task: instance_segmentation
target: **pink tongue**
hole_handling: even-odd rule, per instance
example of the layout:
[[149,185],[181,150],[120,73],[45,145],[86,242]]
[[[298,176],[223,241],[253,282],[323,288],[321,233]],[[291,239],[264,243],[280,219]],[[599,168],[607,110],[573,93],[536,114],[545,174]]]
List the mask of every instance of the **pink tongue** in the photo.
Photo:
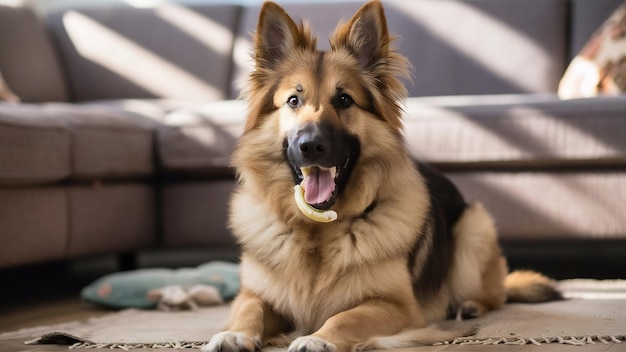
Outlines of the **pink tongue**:
[[301,183],[302,188],[303,187],[305,192],[304,194],[306,202],[312,205],[320,204],[325,202],[330,199],[335,188],[335,184],[330,171],[315,168]]

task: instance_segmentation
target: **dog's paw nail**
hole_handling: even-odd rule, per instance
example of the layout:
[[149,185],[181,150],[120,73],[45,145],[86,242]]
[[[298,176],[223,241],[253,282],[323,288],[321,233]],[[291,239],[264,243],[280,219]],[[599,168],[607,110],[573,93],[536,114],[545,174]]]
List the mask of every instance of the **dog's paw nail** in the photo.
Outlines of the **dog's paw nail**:
[[336,350],[335,345],[320,338],[312,336],[302,336],[294,340],[289,347],[288,352],[335,352]]
[[201,347],[201,352],[252,352],[260,350],[262,343],[260,339],[249,336],[243,333],[237,332],[226,331],[217,334],[211,338],[211,341],[207,344]]

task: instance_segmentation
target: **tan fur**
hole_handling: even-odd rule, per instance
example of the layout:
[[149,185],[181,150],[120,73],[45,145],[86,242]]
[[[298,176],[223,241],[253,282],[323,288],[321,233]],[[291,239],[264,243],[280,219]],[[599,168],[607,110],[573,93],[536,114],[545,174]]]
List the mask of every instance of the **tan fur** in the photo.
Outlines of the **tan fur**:
[[[370,1],[350,20],[339,27],[331,40],[332,50],[323,54],[314,50],[316,41],[305,24],[296,25],[278,5],[267,2],[262,9],[255,40],[256,69],[251,75],[245,96],[250,106],[246,129],[232,157],[240,182],[231,202],[230,225],[242,249],[241,266],[241,292],[233,303],[232,317],[225,331],[212,338],[203,351],[240,351],[257,349],[261,344],[290,345],[290,351],[352,351],[357,348],[404,347],[439,341],[459,336],[469,330],[448,330],[426,325],[445,319],[451,307],[465,313],[480,315],[503,304],[506,297],[504,279],[507,269],[498,247],[493,220],[480,204],[469,207],[455,225],[454,234],[457,244],[448,278],[424,307],[417,298],[407,258],[429,220],[431,206],[425,181],[406,152],[401,133],[401,101],[406,91],[396,76],[406,73],[407,61],[391,48],[382,5],[377,1]],[[338,215],[337,221],[322,224],[311,221],[298,210],[293,197],[294,181],[290,165],[285,160],[283,141],[290,131],[306,123],[321,121],[357,136],[361,142],[360,155],[344,191],[333,206]],[[354,99],[354,106],[344,110],[334,108],[331,98],[340,88]],[[303,103],[297,110],[284,104],[294,94],[301,96]],[[428,245],[416,257],[415,266],[423,264],[430,254]],[[372,211],[365,212],[375,202]]]
[[505,259],[501,256],[497,241],[497,234],[493,220],[481,204],[475,204],[465,210],[454,229],[454,235],[457,241],[456,246],[455,261],[451,276],[450,289],[455,307],[468,301],[478,309],[477,316],[481,315],[490,310],[499,308],[505,302],[506,294],[503,284],[507,271]]
[[511,272],[506,278],[505,285],[507,292],[507,300],[510,302],[526,302],[530,303],[537,302],[542,302],[562,299],[560,293],[556,290],[554,281],[536,272],[525,270]]

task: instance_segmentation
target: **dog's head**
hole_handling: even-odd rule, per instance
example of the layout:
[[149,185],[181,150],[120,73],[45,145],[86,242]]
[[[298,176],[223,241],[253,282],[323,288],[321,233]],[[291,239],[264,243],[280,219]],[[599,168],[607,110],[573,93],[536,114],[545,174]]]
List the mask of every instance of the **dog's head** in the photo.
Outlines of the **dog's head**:
[[[306,202],[315,208],[325,210],[337,205],[348,191],[361,192],[357,187],[349,187],[355,180],[357,170],[376,154],[390,154],[381,157],[392,158],[400,136],[401,101],[406,91],[397,76],[406,74],[406,60],[390,48],[390,38],[382,5],[376,0],[365,5],[347,22],[339,26],[331,39],[331,51],[316,51],[316,40],[305,23],[296,24],[280,6],[270,2],[265,3],[261,11],[255,39],[255,70],[251,73],[246,95],[249,105],[249,114],[241,144],[257,150],[248,149],[246,161],[242,157],[243,152],[236,153],[235,163],[241,174],[244,168],[257,172],[256,177],[264,177],[268,179],[264,187],[271,193],[271,179],[285,188],[284,169],[290,172],[291,191],[295,182],[304,188]],[[280,142],[280,160],[275,150]]]

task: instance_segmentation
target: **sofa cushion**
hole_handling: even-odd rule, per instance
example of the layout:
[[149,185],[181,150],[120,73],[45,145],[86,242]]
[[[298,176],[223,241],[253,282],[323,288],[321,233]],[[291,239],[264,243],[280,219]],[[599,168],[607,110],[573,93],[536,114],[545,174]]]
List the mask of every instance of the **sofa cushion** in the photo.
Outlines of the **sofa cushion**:
[[[389,31],[400,38],[394,43],[412,65],[412,73],[415,83],[405,82],[410,96],[555,92],[564,68],[567,44],[562,38],[567,38],[568,2],[564,0],[520,1],[480,0],[422,1],[391,0],[384,3]],[[350,1],[340,1],[321,5],[314,3],[287,3],[284,7],[296,21],[301,19],[309,21],[318,37],[318,46],[322,49],[329,49],[328,38],[340,20],[346,20],[363,4]],[[246,7],[239,26],[234,54],[236,66],[233,78],[235,88],[231,93],[231,97],[237,96],[245,81],[245,76],[252,66],[250,62],[251,40],[249,33],[255,31],[260,6]]]
[[41,108],[61,117],[70,130],[71,138],[72,178],[110,178],[151,177],[154,172],[154,132],[159,122],[146,116],[129,111],[122,110],[109,106],[57,104],[46,104]]
[[0,184],[37,184],[55,182],[68,178],[71,174],[71,134],[62,115],[51,111],[43,110],[39,106],[30,104],[22,104],[18,105],[0,102]]
[[518,168],[522,167],[545,168],[571,166],[584,167],[626,165],[626,97],[608,97],[562,101],[552,95],[505,95],[501,96],[474,96],[411,98],[407,101],[405,124],[406,139],[411,153],[418,158],[436,164],[440,167],[467,169],[484,168]]
[[238,6],[192,3],[185,5],[167,2],[148,6],[135,7],[121,2],[109,2],[90,5],[85,3],[67,8],[59,7],[48,12],[47,21],[58,43],[66,64],[73,99],[79,101],[102,99],[131,98],[181,98],[201,100],[211,100],[224,98],[229,87],[233,33],[239,10]]
[[88,105],[76,105],[61,103],[53,103],[38,105],[0,103],[0,183],[11,184],[37,184],[54,182],[69,178],[82,179],[134,178],[151,177],[154,173],[154,135],[160,116],[155,112],[148,116],[110,106]]
[[[404,119],[404,133],[411,156],[446,169],[505,169],[529,167],[535,168],[590,167],[626,165],[626,119],[623,113],[626,109],[626,97],[603,97],[562,101],[552,94],[525,95],[510,95],[454,96],[409,98],[406,103],[406,115]],[[196,173],[222,174],[229,171],[230,156],[243,129],[246,111],[243,101],[227,101],[206,104],[201,107],[177,110],[167,115],[158,133],[159,160],[166,171]]]
[[469,94],[495,94],[555,92],[564,67],[567,44],[562,38],[567,38],[568,2],[564,0],[518,1],[485,0],[421,1],[394,0],[385,4],[390,31],[401,36],[399,42],[400,52],[407,56],[413,67],[414,84],[407,84],[410,96],[423,96]]
[[232,100],[209,103],[196,107],[178,109],[166,115],[163,126],[159,130],[157,135],[159,160],[163,170],[171,172],[178,172],[207,173],[211,174],[228,172],[231,154],[238,138],[242,134],[246,115],[246,107],[244,102]]
[[9,5],[14,2],[0,4],[0,70],[9,86],[18,97],[25,102],[64,101],[68,100],[66,84],[59,59],[47,31],[41,23],[32,9],[20,1],[15,1],[15,5]]

